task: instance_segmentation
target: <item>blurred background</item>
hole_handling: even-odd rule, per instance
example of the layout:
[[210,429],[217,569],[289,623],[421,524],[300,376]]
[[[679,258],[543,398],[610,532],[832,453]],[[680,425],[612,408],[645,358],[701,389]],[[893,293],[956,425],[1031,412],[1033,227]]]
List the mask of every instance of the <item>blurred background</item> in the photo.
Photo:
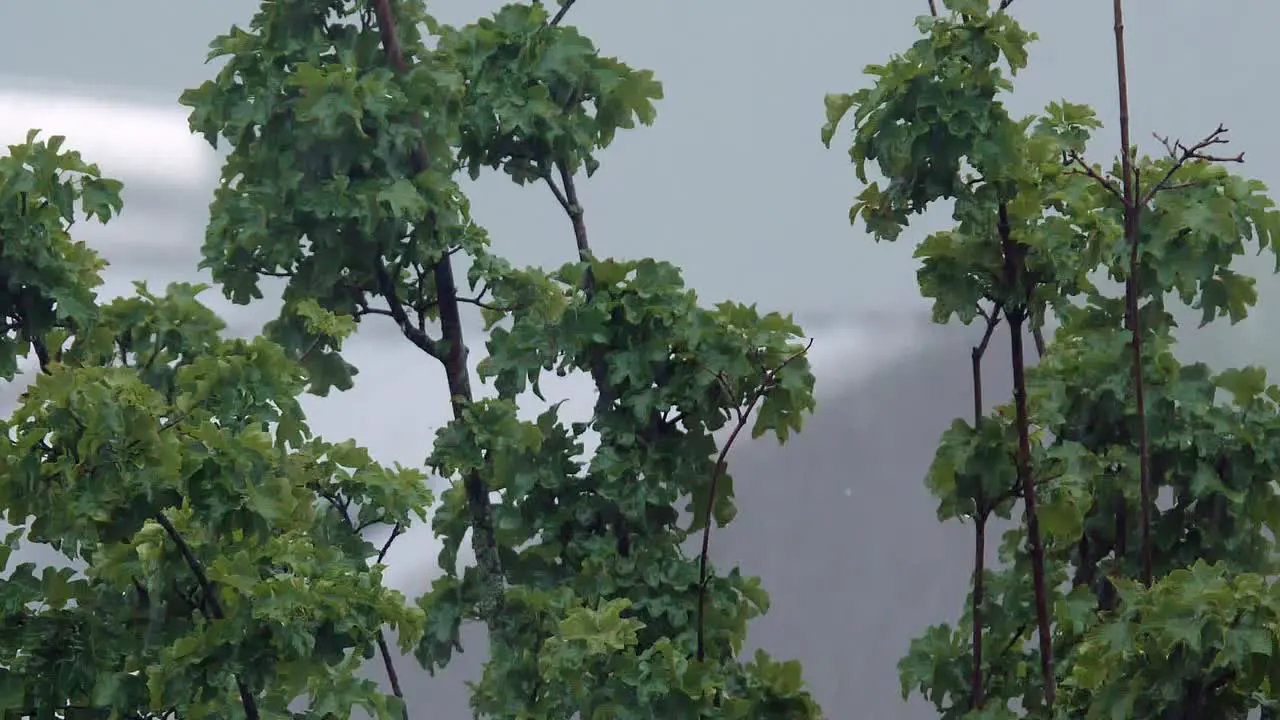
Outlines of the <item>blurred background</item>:
[[[845,154],[845,135],[828,151],[819,141],[824,94],[863,87],[862,68],[904,50],[917,37],[911,21],[928,10],[926,0],[813,0],[793,6],[750,0],[579,1],[569,16],[605,53],[655,71],[667,90],[655,126],[624,134],[604,156],[601,172],[580,187],[596,251],[603,256],[652,256],[678,263],[705,300],[736,299],[795,314],[813,337],[821,407],[802,435],[781,449],[768,439],[742,445],[731,458],[740,500],[739,520],[717,540],[719,557],[763,578],[775,607],[753,630],[752,641],[781,657],[799,657],[830,718],[928,718],[928,705],[901,702],[894,666],[913,635],[959,614],[970,566],[968,529],[938,525],[922,480],[940,432],[969,404],[968,351],[980,329],[932,326],[914,283],[913,244],[948,221],[943,213],[924,217],[897,245],[877,245],[847,221],[847,207],[860,189]],[[135,279],[158,289],[173,280],[194,280],[219,155],[188,132],[178,93],[211,77],[217,67],[204,63],[208,41],[235,23],[247,25],[256,1],[132,0],[128,3],[46,0],[5,6],[0,17],[0,143],[20,142],[29,127],[68,136],[68,144],[126,183],[126,210],[111,226],[80,225],[81,236],[111,261],[104,295],[128,294]],[[1127,27],[1134,139],[1150,154],[1161,151],[1150,132],[1197,140],[1222,122],[1248,162],[1236,171],[1280,187],[1280,143],[1275,136],[1276,95],[1266,90],[1278,65],[1270,44],[1280,7],[1265,1],[1130,0]],[[447,410],[443,374],[388,327],[368,322],[347,355],[362,370],[352,391],[306,403],[316,431],[331,438],[353,437],[382,460],[420,465]],[[1059,98],[1092,105],[1107,122],[1116,114],[1110,2],[1017,0],[1010,9],[1028,29],[1041,33],[1011,104],[1015,113],[1030,113]],[[489,228],[496,250],[518,264],[558,265],[572,257],[572,237],[561,210],[543,187],[516,188],[504,176],[485,176],[468,187],[477,218]],[[1185,355],[1217,365],[1280,364],[1280,345],[1269,337],[1280,296],[1270,255],[1241,264],[1259,277],[1260,307],[1242,324],[1184,331]],[[398,664],[416,717],[467,718],[464,678],[476,673],[483,641],[473,637],[467,654],[435,680]],[[390,557],[392,582],[410,594],[423,591],[432,577],[435,553],[429,531],[421,527],[398,541]],[[224,313],[235,333],[252,334],[276,312],[273,302],[232,308],[214,288],[204,299]],[[441,0],[428,6],[444,22],[464,24],[501,3]],[[589,383],[571,377],[553,387],[548,399],[567,398],[572,412],[590,411]],[[1094,143],[1094,160],[1110,158],[1119,142],[1110,123]],[[1008,375],[990,362],[987,398],[1003,402]],[[0,411],[9,412],[18,387],[0,388]],[[1001,342],[991,357],[1008,356]]]

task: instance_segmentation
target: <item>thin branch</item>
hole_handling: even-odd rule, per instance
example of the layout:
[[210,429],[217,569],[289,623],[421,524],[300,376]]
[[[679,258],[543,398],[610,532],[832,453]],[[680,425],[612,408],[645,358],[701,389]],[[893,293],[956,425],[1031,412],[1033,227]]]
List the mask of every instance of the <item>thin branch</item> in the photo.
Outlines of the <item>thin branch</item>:
[[413,265],[417,278],[416,286],[417,296],[418,300],[414,308],[416,312],[417,326],[418,330],[425,334],[426,330],[427,313],[433,304],[425,301],[426,272],[421,264],[415,261]]
[[395,318],[395,313],[387,309],[369,307],[369,305],[358,309],[353,315],[357,318],[370,315],[385,316]]
[[559,9],[549,23],[550,26],[558,26],[575,3],[577,0],[563,0],[563,2]]
[[1069,165],[1074,164],[1078,166],[1079,170],[1067,170],[1068,174],[1085,175],[1095,180],[1105,189],[1123,203],[1125,199],[1120,189],[1116,187],[1114,183],[1104,177],[1094,168],[1090,165],[1074,150],[1066,154],[1065,164]]
[[[467,363],[467,351],[459,310],[457,286],[452,264],[452,254],[448,253],[432,267],[444,348],[440,348],[410,323],[401,306],[397,322],[410,340],[439,360],[444,367],[454,419],[461,420],[474,398]],[[490,633],[491,642],[499,642],[505,625],[505,574],[497,546],[488,487],[481,472],[477,469],[465,474],[464,485],[477,567],[481,576],[482,594],[477,603],[477,609]],[[400,44],[391,0],[371,0],[383,49],[394,71],[406,75],[410,71]],[[413,149],[410,159],[415,173],[426,172],[431,164],[425,141],[419,141]],[[394,295],[394,288],[379,258],[375,258],[375,270],[379,272],[379,282]],[[429,210],[424,220],[428,228],[436,228],[435,210]],[[391,304],[392,312],[397,311],[397,304]]]
[[[1023,493],[1029,556],[1031,561],[1033,587],[1046,711],[1052,716],[1056,698],[1056,682],[1047,586],[1045,576],[1045,552],[1038,519],[1035,482],[1031,469],[1030,426],[1023,345],[1024,323],[1027,313],[1025,304],[1031,294],[1028,288],[1022,288],[1027,293],[1016,307],[1005,307],[1010,332],[1012,368],[1018,448],[1016,459],[1017,474]],[[1018,289],[1024,282],[1026,247],[1012,238],[1007,204],[1001,203],[998,208],[998,231],[1004,257],[1005,286],[1011,291]]]
[[508,306],[497,305],[480,300],[479,297],[474,298],[464,297],[458,297],[457,302],[472,305],[483,309],[506,313],[514,312],[525,307],[516,305]]
[[[1131,158],[1129,103],[1125,51],[1123,12],[1123,0],[1113,0],[1114,32],[1120,115],[1119,119],[1122,151],[1122,173],[1124,204],[1124,231],[1130,252],[1128,276],[1126,280],[1126,324],[1131,334],[1132,360],[1132,377],[1139,430],[1138,445],[1139,457],[1142,582],[1149,587],[1153,581],[1153,550],[1150,531],[1153,496],[1150,473],[1150,463],[1143,369],[1143,345],[1139,301],[1140,297],[1139,268],[1140,213],[1144,204],[1140,199],[1138,180]],[[1207,138],[1210,145],[1215,138],[1216,132]],[[1152,187],[1159,188],[1159,182]]]
[[1042,327],[1034,327],[1032,330],[1033,341],[1036,348],[1038,357],[1043,358],[1046,352],[1046,343]]
[[939,16],[936,0],[928,0],[928,3],[931,15],[935,18]]
[[[387,642],[384,630],[380,627],[376,634],[376,641],[394,696],[405,702],[405,697],[400,682],[397,670],[392,659],[392,655]],[[404,720],[409,718],[407,704],[404,709]]]
[[[971,611],[972,619],[972,649],[973,653],[971,709],[975,710],[983,707],[985,700],[985,685],[982,668],[983,656],[983,626],[982,607],[984,600],[985,549],[986,543],[986,526],[990,511],[980,487],[975,503],[974,564]],[[1001,316],[1000,304],[996,304],[989,313],[980,304],[977,309],[987,322],[980,343],[971,349],[974,424],[976,430],[984,414],[984,407],[981,368],[984,356]]]
[[584,211],[579,200],[573,175],[564,163],[557,163],[557,167],[564,190],[564,207],[571,220],[580,259],[585,262],[589,260],[591,254],[585,223],[583,219]]
[[1188,147],[1180,141],[1171,141],[1169,137],[1153,133],[1153,137],[1162,143],[1174,162],[1161,180],[1151,187],[1139,201],[1139,205],[1146,206],[1159,192],[1194,185],[1191,183],[1170,184],[1173,175],[1187,163],[1193,161],[1227,163],[1244,163],[1244,153],[1242,152],[1234,156],[1217,156],[1203,152],[1206,148],[1216,145],[1225,145],[1229,141],[1223,136],[1229,131],[1220,123],[1215,130],[1198,142]]
[[[162,511],[157,511],[154,517],[176,545],[200,587],[203,598],[202,609],[206,608],[214,620],[225,620],[226,616],[217,594],[216,589],[209,580],[201,564],[188,544],[176,528]],[[247,720],[260,720],[260,714],[255,698],[247,685],[238,674],[233,673]]]
[[556,183],[549,173],[542,176],[545,181],[565,213],[572,216],[572,207],[564,193]]
[[[379,627],[376,634],[376,640],[382,660],[395,696],[403,701],[405,699],[393,658],[386,640],[384,628]],[[316,487],[316,491],[338,511],[347,525],[358,536],[362,527],[357,527],[349,512],[349,501],[333,494]],[[379,551],[376,562],[381,565],[392,542],[403,530],[398,522],[393,528],[391,535]],[[408,720],[408,710],[406,705],[404,720]]]
[[696,637],[696,657],[699,662],[705,661],[705,608],[710,539],[718,481],[726,469],[727,455],[741,432],[746,425],[754,408],[774,387],[778,374],[791,363],[808,353],[814,342],[811,338],[806,345],[786,358],[773,369],[766,371],[763,381],[748,403],[745,410],[736,408],[737,422],[719,451],[709,483],[706,509],[703,523],[699,563],[698,610]]
[[1008,653],[1020,641],[1025,641],[1024,636],[1028,630],[1028,626],[1024,624],[1019,627],[1002,649],[998,656],[1002,656]]
[[[442,354],[436,342],[416,326],[409,317],[397,293],[394,281],[389,272],[382,262],[381,257],[376,257],[373,262],[375,276],[381,293],[388,303],[388,310],[384,313],[392,317],[404,336],[414,345],[433,358],[442,359]],[[374,312],[370,309],[371,314],[385,314],[380,311]]]
[[382,564],[391,545],[396,538],[403,533],[404,529],[400,523],[396,523],[393,528],[391,533],[379,551],[376,562]]

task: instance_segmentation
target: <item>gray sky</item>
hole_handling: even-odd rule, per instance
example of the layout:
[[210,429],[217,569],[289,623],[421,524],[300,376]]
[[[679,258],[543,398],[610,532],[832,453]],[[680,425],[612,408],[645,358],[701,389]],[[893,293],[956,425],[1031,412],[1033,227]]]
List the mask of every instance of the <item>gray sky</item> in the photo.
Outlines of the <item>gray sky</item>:
[[[923,709],[901,710],[893,667],[908,638],[960,610],[967,557],[963,528],[939,529],[920,479],[940,430],[966,410],[965,334],[923,327],[910,244],[947,220],[935,213],[895,246],[877,246],[847,221],[847,207],[859,189],[840,137],[831,151],[819,142],[824,94],[863,87],[862,67],[905,49],[916,37],[911,20],[928,9],[925,0],[808,0],[784,10],[779,3],[719,0],[579,1],[570,16],[607,53],[655,71],[667,90],[655,126],[624,134],[603,157],[603,169],[581,188],[594,245],[601,255],[654,256],[681,264],[706,301],[734,298],[796,313],[818,339],[820,411],[802,441],[780,450],[762,441],[736,454],[742,529],[727,534],[725,553],[764,578],[776,606],[754,635],[781,655],[801,655],[830,717],[930,717]],[[41,124],[129,183],[125,217],[108,229],[85,227],[82,236],[112,258],[109,293],[127,292],[129,279],[191,279],[216,168],[198,140],[187,138],[177,95],[213,74],[203,63],[206,43],[234,22],[246,24],[256,4],[247,0],[209,2],[48,0],[9,5],[0,26],[0,141],[16,142],[28,126]],[[1132,0],[1127,4],[1133,138],[1154,153],[1151,131],[1196,140],[1223,122],[1249,162],[1237,171],[1280,187],[1280,142],[1275,138],[1274,31],[1280,8],[1267,0]],[[353,392],[307,403],[314,425],[327,436],[356,438],[382,459],[418,464],[446,411],[442,375],[386,332],[362,332],[351,352],[364,371]],[[1110,2],[1015,0],[1013,13],[1040,35],[1011,105],[1023,114],[1061,98],[1093,105],[1108,123],[1116,111]],[[470,188],[475,213],[489,228],[497,249],[518,263],[559,264],[572,256],[572,237],[559,207],[543,187],[519,188],[494,175]],[[1262,306],[1245,328],[1213,328],[1190,337],[1189,354],[1215,363],[1280,362],[1280,345],[1265,338],[1280,298],[1280,282],[1262,279]],[[399,541],[398,583],[410,590],[428,537],[417,535]],[[461,24],[497,2],[442,0],[431,7],[445,21]],[[227,310],[238,329],[249,332],[271,313],[260,308]],[[432,702],[442,720],[461,716],[457,688]],[[1111,158],[1119,142],[1110,126],[1095,141],[1094,160]],[[582,404],[587,385],[570,381],[561,392]],[[851,488],[877,499],[874,506],[848,499]],[[398,403],[414,412],[373,412]],[[1254,271],[1269,271],[1268,260],[1249,264]],[[988,387],[1008,387],[998,372]],[[0,410],[12,393],[0,389]]]
[[[877,247],[847,224],[845,210],[858,188],[842,148],[825,151],[818,139],[824,93],[863,86],[862,66],[883,60],[915,40],[912,18],[926,11],[926,0],[809,0],[786,9],[760,0],[630,1],[581,0],[570,15],[605,51],[657,72],[667,91],[655,127],[624,134],[604,158],[603,170],[583,190],[591,229],[601,253],[658,255],[680,263],[709,297],[731,296],[774,304],[858,309],[910,302],[915,298],[909,246]],[[1128,28],[1134,138],[1154,151],[1150,131],[1197,139],[1222,121],[1248,156],[1247,172],[1280,185],[1280,144],[1273,139],[1274,93],[1255,91],[1276,65],[1270,32],[1280,13],[1268,0],[1238,0],[1208,4],[1194,0],[1130,0]],[[208,39],[234,22],[246,23],[256,3],[246,0],[207,3],[137,0],[124,3],[49,0],[10,7],[0,28],[0,71],[28,83],[44,77],[100,92],[105,87],[165,102],[211,75],[203,60]],[[1106,120],[1114,116],[1116,102],[1108,1],[1017,0],[1012,9],[1027,27],[1043,35],[1032,48],[1030,69],[1019,79],[1015,110],[1028,113],[1059,97],[1093,105]],[[482,180],[472,199],[499,247],[520,261],[558,263],[564,259],[563,218],[544,188],[517,189],[502,176]],[[465,22],[494,1],[443,0],[431,4],[434,13],[448,22]],[[1117,141],[1107,132],[1097,148],[1113,155]],[[60,39],[57,53],[48,52],[51,27]]]

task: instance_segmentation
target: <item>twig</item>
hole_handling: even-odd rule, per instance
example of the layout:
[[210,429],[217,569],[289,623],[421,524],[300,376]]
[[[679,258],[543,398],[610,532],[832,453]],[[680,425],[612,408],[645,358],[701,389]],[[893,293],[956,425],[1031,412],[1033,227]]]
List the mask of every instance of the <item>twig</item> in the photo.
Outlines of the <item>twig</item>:
[[566,214],[572,215],[572,207],[564,193],[556,183],[549,173],[543,175],[543,178],[551,190],[556,199]]
[[565,0],[555,15],[549,22],[549,26],[558,26],[573,5],[575,4],[576,0]]
[[431,357],[443,361],[443,354],[440,350],[437,342],[413,324],[398,296],[394,281],[389,272],[382,262],[381,257],[376,257],[373,261],[374,273],[381,293],[388,303],[388,311],[368,309],[369,314],[385,314],[392,317],[404,336],[413,344]]
[[1184,145],[1181,141],[1171,141],[1168,136],[1163,136],[1153,133],[1153,137],[1162,143],[1174,162],[1162,179],[1150,188],[1138,203],[1144,207],[1161,191],[1190,186],[1191,182],[1171,185],[1170,181],[1175,173],[1190,161],[1244,163],[1244,153],[1242,152],[1234,156],[1217,156],[1205,153],[1205,149],[1212,146],[1227,144],[1228,140],[1223,136],[1229,131],[1220,123],[1216,129],[1200,141],[1189,147]]
[[1095,180],[1105,189],[1123,203],[1124,197],[1120,189],[1113,183],[1102,175],[1090,165],[1074,150],[1065,154],[1065,164],[1069,165],[1076,164],[1080,170],[1068,170],[1068,174],[1083,174]]
[[584,211],[579,200],[573,175],[568,169],[564,162],[558,162],[557,167],[564,190],[564,197],[565,211],[570,216],[575,236],[575,240],[581,261],[588,261],[590,257],[590,248],[585,225],[583,219]]
[[[214,620],[226,620],[223,608],[217,596],[216,589],[209,580],[199,560],[176,528],[162,511],[157,511],[154,517],[175,544],[198,583],[203,597],[202,610],[206,609]],[[238,674],[233,673],[247,720],[260,720],[260,715],[255,698],[247,685]]]
[[699,561],[698,609],[696,636],[696,658],[701,663],[705,658],[705,608],[710,537],[718,482],[725,470],[727,456],[737,438],[747,423],[754,408],[773,388],[778,374],[789,364],[809,351],[813,344],[813,338],[806,345],[786,358],[774,368],[765,372],[763,381],[744,409],[735,408],[737,422],[719,452],[712,470],[702,533]]
[[381,548],[377,556],[376,562],[380,564],[383,562],[390,547],[393,541],[404,531],[403,527],[400,523],[396,523],[393,527],[391,533]]
[[[405,698],[399,680],[396,668],[386,640],[384,629],[379,627],[376,633],[376,640],[394,695],[403,702]],[[347,525],[358,536],[363,526],[357,526],[348,510],[350,502],[345,499],[314,486],[313,489],[334,507]],[[396,522],[391,534],[380,550],[376,560],[376,564],[381,564],[393,540],[402,533],[402,526]],[[408,720],[408,710],[406,705],[404,719]]]
[[[973,652],[971,710],[983,708],[985,700],[985,686],[982,667],[983,657],[983,628],[982,608],[984,597],[986,526],[990,512],[980,487],[975,501],[975,526],[973,588],[971,608],[972,622],[972,648]],[[986,328],[980,342],[971,351],[974,422],[975,432],[981,420],[984,410],[983,391],[981,370],[983,358],[1000,319],[1001,308],[998,302],[989,313],[978,305],[978,311],[986,321]]]

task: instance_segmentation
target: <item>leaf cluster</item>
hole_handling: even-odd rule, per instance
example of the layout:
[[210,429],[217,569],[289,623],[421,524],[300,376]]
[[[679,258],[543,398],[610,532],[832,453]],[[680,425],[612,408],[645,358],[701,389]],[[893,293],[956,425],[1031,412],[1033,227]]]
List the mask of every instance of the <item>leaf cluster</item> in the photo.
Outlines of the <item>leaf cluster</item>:
[[[1009,517],[1020,504],[1024,520],[1003,534],[996,570],[978,563],[966,609],[956,624],[930,627],[899,664],[904,697],[918,691],[946,718],[1238,717],[1275,707],[1272,589],[1276,563],[1279,391],[1256,366],[1219,372],[1175,358],[1176,305],[1198,309],[1202,325],[1223,317],[1238,323],[1258,300],[1254,280],[1231,268],[1235,258],[1249,250],[1275,252],[1280,215],[1262,183],[1230,173],[1217,158],[1171,143],[1164,158],[1132,154],[1105,167],[1085,160],[1091,133],[1101,125],[1090,108],[1061,100],[1022,120],[1010,116],[1003,102],[1035,36],[1020,27],[1003,2],[948,0],[944,12],[917,21],[921,39],[886,64],[867,67],[871,87],[828,97],[823,141],[829,145],[845,116],[852,116],[851,158],[862,183],[872,162],[883,179],[867,183],[849,215],[877,240],[898,240],[913,217],[939,201],[950,200],[954,225],[917,243],[918,281],[939,322],[986,320],[988,334],[1003,317],[1016,335],[1026,317],[1039,346],[1039,365],[1024,370],[1014,356],[1015,400],[971,421],[957,419],[943,437],[925,482],[937,499],[939,520],[972,520],[980,549],[989,516]],[[1138,341],[1133,342],[1126,298],[1109,296],[1103,278],[1124,282],[1136,295]],[[1159,502],[1144,506],[1138,480],[1145,461]],[[1024,439],[1034,496],[1019,485],[1020,440]],[[1049,678],[1039,671],[1046,645],[1034,643],[1037,624],[1050,632]],[[1139,548],[1149,542],[1156,581],[1146,588]],[[1037,617],[1041,591],[1050,617]],[[1135,245],[1125,234],[1136,217]],[[1048,341],[1042,335],[1050,322],[1058,326]],[[1217,143],[1221,129],[1196,148]],[[1043,572],[1043,592],[1030,580]]]

